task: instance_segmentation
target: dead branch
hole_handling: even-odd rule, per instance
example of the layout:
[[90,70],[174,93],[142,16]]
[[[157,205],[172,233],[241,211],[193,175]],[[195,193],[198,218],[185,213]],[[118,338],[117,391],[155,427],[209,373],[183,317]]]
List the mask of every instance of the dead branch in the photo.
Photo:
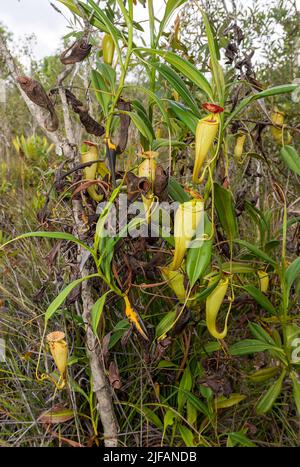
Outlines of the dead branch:
[[16,79],[22,89],[31,101],[43,109],[49,111],[49,117],[44,121],[44,125],[47,130],[52,132],[57,130],[59,125],[58,117],[57,116],[52,102],[41,84],[37,81],[29,77],[25,76],[20,76]]

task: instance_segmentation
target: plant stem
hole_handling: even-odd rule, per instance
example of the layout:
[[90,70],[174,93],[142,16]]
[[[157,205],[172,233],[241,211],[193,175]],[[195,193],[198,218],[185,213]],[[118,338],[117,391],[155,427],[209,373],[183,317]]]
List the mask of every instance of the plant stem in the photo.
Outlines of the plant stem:
[[[153,4],[153,0],[148,0],[148,11],[149,17],[150,39],[150,44],[151,48],[155,48],[156,47],[155,26],[155,22]],[[151,67],[149,78],[150,78],[150,90],[155,93],[155,81],[156,71],[154,67]],[[149,116],[149,118],[152,124],[153,116],[153,111],[152,104],[150,101],[148,110]]]
[[115,109],[118,103],[120,97],[122,93],[125,81],[126,76],[128,69],[132,52],[133,42],[133,5],[132,0],[129,0],[128,5],[129,11],[129,15],[123,4],[122,0],[117,0],[119,6],[125,19],[128,29],[128,40],[126,57],[123,65],[121,68],[121,74],[118,87],[107,119],[105,136],[108,138],[110,137],[110,133],[112,121],[114,114]]
[[286,281],[285,276],[286,249],[287,235],[287,210],[286,201],[284,202],[283,219],[283,224],[282,249],[281,268],[280,275],[282,295],[282,327],[283,331],[284,343],[287,357],[288,356],[287,347],[287,329],[286,331],[288,316],[288,293]]

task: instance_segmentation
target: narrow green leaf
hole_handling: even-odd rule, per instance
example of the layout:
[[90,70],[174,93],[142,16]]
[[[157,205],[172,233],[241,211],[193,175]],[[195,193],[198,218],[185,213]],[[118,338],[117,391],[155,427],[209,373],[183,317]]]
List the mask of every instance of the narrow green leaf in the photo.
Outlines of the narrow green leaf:
[[244,433],[240,432],[233,432],[228,434],[227,445],[227,447],[233,447],[237,445],[243,447],[256,447],[257,445],[248,438]]
[[265,232],[269,232],[270,231],[270,227],[263,213],[257,208],[250,203],[246,201],[245,206],[246,210],[260,230],[261,243],[265,242],[264,241]]
[[174,177],[170,177],[168,187],[168,192],[172,199],[180,203],[183,203],[190,200],[190,197],[187,192],[184,191],[183,187],[179,183]]
[[[114,40],[116,47],[118,44],[118,40],[121,36],[121,31],[116,28],[113,23],[108,17],[105,13],[104,9],[99,7],[93,0],[88,0],[88,5],[81,1],[78,2],[82,8],[86,11],[91,19],[91,23],[98,27],[101,25],[101,30],[110,33]],[[95,22],[95,19],[97,19],[98,23]]]
[[248,285],[243,287],[254,300],[263,308],[271,314],[275,315],[276,314],[276,310],[268,298],[258,289],[254,286],[252,285]]
[[[167,112],[164,107],[160,98],[153,92],[149,89],[143,86],[131,85],[125,85],[124,88],[132,88],[135,92],[140,91],[145,94],[149,97],[151,101],[155,103],[160,111],[164,119],[164,121],[169,127],[169,117]],[[135,105],[139,102],[139,107],[143,109],[143,107],[139,101],[134,100],[135,104]],[[155,137],[154,133],[153,131],[154,139]],[[148,115],[147,113],[146,111],[146,115]]]
[[229,408],[237,404],[246,398],[246,396],[241,394],[236,393],[232,393],[228,398],[225,396],[217,396],[214,401],[216,410],[220,409]]
[[264,368],[253,373],[248,376],[249,379],[254,382],[258,383],[267,381],[267,380],[272,378],[278,373],[279,369],[279,367],[270,367],[268,368]]
[[158,37],[160,37],[172,15],[176,9],[187,1],[188,0],[167,0],[166,6],[165,10],[164,15],[160,23],[159,34],[158,32]]
[[219,282],[221,277],[221,275],[218,275],[214,277],[214,281],[210,285],[200,292],[196,293],[194,297],[191,297],[191,304],[194,299],[196,302],[200,302],[207,298],[212,292],[215,289]]
[[155,49],[139,48],[138,50],[147,54],[154,55],[158,55],[162,57],[166,61],[175,68],[183,75],[202,90],[212,101],[213,99],[213,93],[211,87],[209,83],[202,73],[192,64],[175,53],[170,51],[163,51]]
[[109,106],[111,100],[110,91],[104,79],[101,75],[97,70],[92,70],[91,73],[91,78],[93,90],[105,116],[109,115],[108,114]]
[[223,71],[221,66],[219,62],[219,52],[216,40],[213,33],[210,23],[207,16],[205,12],[201,8],[201,11],[205,27],[208,44],[210,55],[210,60],[212,71],[213,78],[216,85],[218,97],[220,105],[223,105],[224,103],[225,84]]
[[171,311],[167,313],[166,313],[164,317],[161,320],[156,327],[156,336],[157,338],[161,337],[172,328],[174,321],[175,323],[176,315],[176,311]]
[[146,419],[160,430],[164,429],[163,428],[163,424],[155,412],[154,412],[150,409],[144,405],[143,404],[142,411],[142,412]]
[[265,253],[254,245],[246,241],[242,240],[235,240],[235,243],[237,243],[240,245],[245,247],[246,248],[255,256],[262,259],[273,266],[276,266],[276,262]]
[[143,136],[151,143],[155,137],[155,134],[153,130],[152,125],[150,126],[138,113],[132,112],[127,112],[136,127]]
[[75,280],[62,290],[59,294],[52,302],[48,307],[45,314],[45,322],[47,323],[48,321],[55,313],[65,300],[72,290],[84,281],[94,277],[99,277],[99,275],[97,274],[92,274],[76,280]]
[[222,227],[227,235],[228,239],[232,241],[238,236],[238,230],[233,197],[231,192],[217,183],[215,181],[214,185],[215,195],[215,207],[217,212],[218,218],[220,222]]
[[297,411],[298,416],[300,416],[300,386],[299,375],[295,372],[291,372],[290,375],[293,385],[293,395]]
[[282,387],[282,385],[286,372],[284,369],[276,382],[268,389],[258,402],[256,408],[256,412],[259,414],[263,414],[268,412],[272,407],[280,394]]
[[109,90],[113,93],[115,89],[116,77],[116,72],[114,68],[110,65],[107,64],[103,62],[98,61],[96,65],[98,70],[102,76],[109,85]]
[[287,286],[288,287],[288,291],[290,290],[295,280],[300,277],[300,257],[298,257],[291,263],[285,273],[285,277]]
[[177,404],[179,413],[181,413],[183,408],[186,401],[185,391],[186,392],[190,392],[192,388],[192,376],[189,367],[187,366],[184,371],[184,372],[180,381],[177,397]]
[[189,429],[185,426],[181,424],[178,424],[178,429],[183,440],[187,448],[188,447],[195,447],[194,439],[194,435],[190,429]]
[[292,146],[288,145],[284,145],[286,146],[283,146],[280,152],[281,157],[284,162],[288,168],[298,175],[300,176],[300,157],[296,150]]
[[247,97],[241,101],[241,102],[236,108],[230,115],[227,119],[225,125],[226,126],[244,109],[253,101],[259,99],[287,93],[291,93],[297,89],[298,84],[289,84],[285,85],[282,85],[267,89]]
[[168,426],[172,426],[174,424],[174,420],[175,420],[177,416],[172,409],[168,409],[165,414],[164,419],[164,434]]
[[[98,248],[102,246],[102,242],[101,242],[105,236],[104,234],[103,236],[104,231],[104,227],[107,219],[109,215],[110,211],[114,205],[114,202],[120,191],[122,187],[122,183],[120,183],[114,190],[111,195],[104,209],[99,217],[99,218],[96,225],[96,231],[94,237],[94,252],[96,253],[98,249]],[[101,249],[101,253],[103,253],[102,251]]]
[[187,392],[183,390],[185,394],[186,400],[190,402],[193,406],[196,409],[201,413],[203,413],[206,417],[210,418],[211,416],[208,406],[193,394],[191,392]]
[[[197,239],[193,241],[193,247],[188,250],[187,258],[186,263],[186,270],[190,283],[191,287],[193,287],[197,280],[204,275],[211,261],[212,247],[213,243],[213,239],[211,237],[210,239],[204,240],[199,241],[199,247],[197,247]],[[204,223],[205,221],[204,233],[210,238],[212,234],[212,226],[206,214]]]
[[155,151],[156,151],[161,148],[170,147],[180,147],[182,148],[186,146],[186,145],[184,142],[172,139],[170,140],[166,138],[160,138],[153,141],[152,146],[152,150]]
[[27,238],[32,238],[37,237],[62,240],[70,241],[74,243],[79,245],[91,253],[92,253],[92,249],[90,248],[83,242],[74,236],[70,234],[62,232],[49,232],[38,231],[34,232],[29,232],[21,235],[1,245],[0,246],[0,250],[2,249],[11,243],[20,240]]
[[280,351],[282,350],[278,348],[269,344],[256,339],[246,339],[233,344],[230,348],[230,354],[234,356],[238,356],[261,352],[268,350],[273,350]]
[[[288,220],[287,225],[287,227],[289,227],[294,224],[300,222],[300,216],[295,216],[297,217],[294,217]],[[280,229],[281,232],[282,228],[282,226]]]
[[56,0],[58,1],[65,6],[73,13],[79,16],[82,16],[82,14],[78,8],[75,4],[73,0]]
[[195,135],[196,131],[196,129],[199,119],[186,107],[182,104],[181,103],[170,100],[165,100],[167,101],[169,105],[171,110],[180,121],[185,124],[188,129]]
[[225,272],[229,273],[230,272],[234,274],[256,273],[257,269],[256,267],[251,266],[247,263],[239,262],[223,262],[221,266],[222,271]]
[[258,324],[256,323],[251,322],[248,326],[252,334],[255,338],[265,342],[271,345],[276,345],[275,341],[274,340],[270,334]]
[[160,63],[156,64],[154,63],[153,65],[158,71],[171,85],[178,93],[182,98],[185,103],[193,112],[196,116],[200,118],[199,109],[191,93],[190,93],[181,77],[170,67],[165,64]]
[[109,291],[105,293],[96,301],[91,310],[91,321],[92,329],[95,335],[97,336],[97,331],[99,323],[102,313],[105,303],[107,296],[111,291]]

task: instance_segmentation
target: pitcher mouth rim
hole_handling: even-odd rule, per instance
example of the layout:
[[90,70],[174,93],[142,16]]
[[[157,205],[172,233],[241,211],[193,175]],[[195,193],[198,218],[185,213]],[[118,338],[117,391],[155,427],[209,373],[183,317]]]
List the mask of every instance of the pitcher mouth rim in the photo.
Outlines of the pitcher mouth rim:
[[47,341],[50,342],[55,342],[62,341],[65,337],[66,336],[64,332],[60,331],[54,331],[50,333],[46,336]]

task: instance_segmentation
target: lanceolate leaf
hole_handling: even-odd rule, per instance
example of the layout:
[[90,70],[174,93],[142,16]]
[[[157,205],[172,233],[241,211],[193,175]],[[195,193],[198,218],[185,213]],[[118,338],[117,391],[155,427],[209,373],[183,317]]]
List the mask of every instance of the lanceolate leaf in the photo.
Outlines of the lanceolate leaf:
[[194,135],[196,131],[197,124],[199,120],[191,111],[182,104],[179,103],[171,100],[167,100],[172,111],[181,122],[185,124]]
[[91,313],[91,321],[92,329],[95,335],[97,335],[97,330],[102,313],[105,303],[107,296],[110,292],[109,290],[108,292],[104,293],[95,303],[92,308]]
[[225,262],[227,263],[222,263],[221,267],[222,271],[229,273],[239,274],[254,273],[256,272],[257,268],[254,267],[248,263],[244,262]]
[[258,403],[256,407],[256,410],[258,414],[263,414],[269,411],[272,407],[276,400],[280,394],[282,388],[282,384],[286,373],[284,369],[279,378],[267,391],[261,398]]
[[157,338],[161,338],[165,333],[169,331],[176,319],[176,311],[171,311],[164,315],[164,316],[161,320],[156,327],[156,336]]
[[254,286],[252,285],[248,285],[243,287],[248,293],[260,306],[266,310],[271,314],[275,315],[276,314],[276,310],[268,298],[258,289]]
[[102,76],[109,85],[109,88],[113,94],[114,91],[116,82],[116,72],[112,66],[101,62],[99,60],[96,65],[98,70],[101,74]]
[[172,15],[176,9],[187,1],[188,0],[168,0],[166,4],[165,12],[162,20],[160,24],[159,34],[157,35],[160,37]]
[[180,147],[182,148],[186,146],[187,145],[183,142],[176,140],[172,139],[170,140],[166,138],[160,138],[153,141],[152,146],[152,150],[155,151],[161,148],[166,147],[171,147],[169,146],[176,147]]
[[249,328],[251,332],[254,337],[271,345],[275,346],[277,344],[276,343],[270,334],[258,324],[253,322],[249,323]]
[[286,271],[285,276],[288,289],[289,291],[291,287],[296,279],[300,277],[300,257],[298,257],[292,262]]
[[249,250],[253,255],[258,257],[258,258],[262,259],[273,266],[276,266],[276,262],[265,253],[254,245],[246,241],[242,240],[235,240],[235,243],[237,243],[242,246],[243,246]]
[[172,199],[180,203],[183,203],[190,200],[189,194],[185,192],[183,188],[179,183],[174,177],[170,177],[168,187],[168,192]]
[[217,183],[214,183],[215,197],[215,206],[219,220],[229,240],[233,241],[237,237],[238,233],[236,214],[235,213],[233,197],[231,192]]
[[206,404],[203,402],[193,394],[190,392],[182,389],[182,392],[184,392],[186,400],[191,403],[191,405],[201,413],[203,413],[206,417],[210,418],[211,414]]
[[20,240],[27,238],[39,237],[53,239],[63,240],[70,241],[79,245],[91,253],[92,253],[92,249],[90,248],[84,243],[77,238],[70,234],[62,232],[48,232],[38,231],[36,232],[29,232],[21,235],[7,242],[2,245],[0,245],[0,250],[2,249],[11,243]]
[[201,240],[197,248],[197,240],[194,240],[193,247],[189,249],[187,256],[186,265],[186,269],[188,277],[189,278],[191,287],[193,287],[196,282],[206,271],[211,261],[213,239],[211,238],[212,234],[212,228],[211,224],[209,220],[206,215],[205,220],[204,232],[208,237],[209,239]]
[[211,87],[209,83],[202,73],[192,64],[179,56],[175,53],[170,51],[163,51],[154,49],[140,48],[139,51],[144,52],[148,54],[161,56],[161,57],[180,72],[184,76],[197,86],[206,94],[209,99],[213,100],[213,95]]
[[188,447],[195,447],[195,438],[193,433],[190,429],[185,426],[181,424],[178,424],[178,429],[183,440],[187,448]]
[[278,348],[260,340],[256,339],[246,339],[232,345],[230,348],[230,354],[234,356],[239,356],[244,355],[251,354],[264,351],[267,350],[273,350],[280,351],[282,350]]
[[291,372],[290,376],[291,376],[292,381],[293,385],[293,394],[298,416],[300,416],[300,382],[298,378],[299,378],[296,372]]
[[196,116],[200,117],[199,110],[197,105],[193,97],[187,88],[184,82],[180,76],[170,67],[165,64],[160,63],[156,64],[153,64],[158,71],[171,85],[178,93],[181,97],[187,106],[193,111]]
[[[167,112],[162,104],[161,99],[153,92],[149,89],[143,86],[131,85],[125,85],[124,88],[129,88],[133,89],[137,92],[138,91],[140,91],[145,94],[156,104],[160,111],[163,117],[166,124],[169,124],[169,117]],[[135,105],[138,105],[137,102],[140,102],[135,100]],[[143,107],[140,103],[140,107]]]
[[163,428],[163,424],[155,412],[150,409],[144,405],[143,406],[141,412],[145,417],[147,419],[155,426],[160,430],[164,429]]
[[52,302],[47,309],[45,315],[45,322],[49,322],[48,321],[55,313],[73,289],[84,281],[94,277],[99,277],[99,275],[97,274],[91,274],[91,275],[75,280],[62,290],[59,294]]
[[240,104],[236,108],[230,115],[226,121],[225,126],[229,124],[232,119],[236,118],[237,115],[253,101],[259,99],[272,96],[277,95],[294,92],[298,86],[298,84],[286,84],[288,85],[283,85],[270,88],[252,95],[242,100]]
[[91,23],[100,28],[102,31],[110,33],[114,40],[116,45],[118,40],[121,37],[121,33],[119,29],[115,27],[111,20],[107,16],[104,12],[104,9],[99,7],[93,0],[88,0],[88,4],[81,1],[78,2],[82,8],[87,14],[91,19]]
[[75,414],[73,410],[72,409],[64,408],[63,406],[57,405],[50,409],[45,411],[39,415],[38,420],[40,423],[49,424],[57,424],[64,423],[74,418]]
[[219,62],[219,52],[217,44],[210,24],[207,16],[203,10],[201,10],[202,15],[205,27],[208,44],[210,55],[210,59],[213,77],[214,81],[216,85],[219,102],[220,106],[224,104],[225,82],[222,68]]
[[180,383],[177,398],[178,410],[181,414],[185,401],[186,403],[186,399],[185,392],[189,392],[191,391],[193,382],[191,373],[189,367],[187,366],[183,373]]
[[105,224],[110,213],[110,211],[114,205],[114,202],[118,195],[122,187],[122,183],[120,183],[114,190],[111,195],[104,209],[99,217],[99,218],[96,225],[96,231],[94,237],[94,252],[96,253],[99,247],[102,254],[101,246],[103,245],[101,243],[103,239],[105,233],[104,230]]
[[79,16],[83,15],[82,14],[76,5],[75,5],[73,0],[56,0],[58,1],[68,8],[73,13]]
[[282,159],[288,168],[298,175],[300,176],[300,157],[296,150],[292,146],[288,145],[286,145],[282,147],[280,154]]
[[233,447],[237,445],[243,447],[256,447],[257,445],[250,440],[244,433],[240,432],[233,432],[228,434],[227,445],[227,447]]
[[256,371],[248,376],[251,381],[258,383],[267,381],[269,379],[273,378],[277,374],[279,370],[279,366],[273,366],[275,367],[270,367],[261,369]]
[[220,409],[228,408],[238,404],[240,402],[246,398],[246,396],[241,394],[233,393],[232,393],[228,399],[226,396],[219,396],[215,398],[215,407],[217,410]]
[[128,112],[128,114],[136,127],[143,136],[151,143],[155,137],[155,135],[152,126],[151,126],[144,120],[140,114],[133,112]]
[[91,73],[92,86],[96,96],[97,100],[101,106],[103,111],[104,115],[108,115],[109,104],[111,99],[110,94],[110,90],[107,85],[105,81],[101,75],[97,70],[92,70]]

